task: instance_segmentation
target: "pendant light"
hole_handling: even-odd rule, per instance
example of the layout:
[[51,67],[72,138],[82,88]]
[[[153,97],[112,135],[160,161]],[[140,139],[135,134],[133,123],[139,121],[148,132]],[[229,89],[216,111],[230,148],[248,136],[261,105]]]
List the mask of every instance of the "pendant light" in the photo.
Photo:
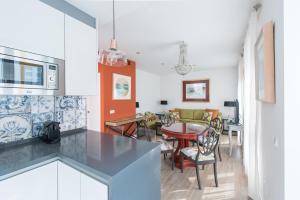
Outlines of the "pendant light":
[[117,43],[115,35],[115,1],[113,0],[113,37],[111,40],[110,48],[105,50],[102,50],[101,52],[100,59],[100,63],[105,65],[114,66],[125,66],[129,63],[127,63],[127,59],[125,53],[117,49]]
[[179,56],[179,62],[178,64],[174,66],[175,71],[180,75],[185,75],[191,72],[191,71],[193,67],[193,65],[189,64],[188,63],[186,58],[187,56],[187,46],[183,41],[179,46],[180,53]]

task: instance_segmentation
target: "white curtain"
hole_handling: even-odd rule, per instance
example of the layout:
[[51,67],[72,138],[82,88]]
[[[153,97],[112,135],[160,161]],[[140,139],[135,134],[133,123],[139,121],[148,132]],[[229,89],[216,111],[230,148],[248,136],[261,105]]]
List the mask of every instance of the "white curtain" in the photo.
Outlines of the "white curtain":
[[257,11],[252,11],[249,22],[248,29],[244,44],[244,55],[243,59],[244,67],[244,79],[243,86],[244,100],[243,98],[244,105],[243,109],[244,115],[244,161],[245,171],[248,176],[248,194],[251,198],[255,199],[259,199],[257,181],[258,172],[257,163],[257,129],[258,131],[257,122],[257,111],[255,77],[255,45],[257,37]]
[[240,123],[244,124],[244,92],[244,61],[242,57],[239,62],[238,69],[238,99],[240,107],[239,108]]

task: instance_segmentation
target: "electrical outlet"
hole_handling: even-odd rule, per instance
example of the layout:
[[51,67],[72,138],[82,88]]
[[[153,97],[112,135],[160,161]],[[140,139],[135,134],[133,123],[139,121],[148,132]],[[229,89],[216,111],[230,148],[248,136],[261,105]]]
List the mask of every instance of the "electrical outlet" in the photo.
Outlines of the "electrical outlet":
[[274,136],[273,139],[273,143],[276,148],[280,145],[279,144],[278,137]]
[[115,114],[115,110],[113,108],[111,111],[110,109],[110,114]]

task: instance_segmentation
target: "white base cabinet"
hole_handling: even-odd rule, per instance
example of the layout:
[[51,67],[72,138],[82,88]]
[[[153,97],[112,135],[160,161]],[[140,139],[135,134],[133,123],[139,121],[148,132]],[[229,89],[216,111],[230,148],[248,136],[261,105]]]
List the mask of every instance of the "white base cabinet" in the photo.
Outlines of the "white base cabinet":
[[80,179],[81,173],[78,171],[60,162],[58,162],[58,200],[80,200],[81,189],[81,184]]
[[58,162],[58,200],[71,200],[69,199],[76,200],[108,200],[108,188],[107,186],[84,174],[63,163]]
[[108,200],[108,190],[107,186],[92,178],[83,174],[81,174],[81,200]]
[[0,199],[3,200],[57,200],[57,162],[53,162],[44,166],[34,169],[7,179],[0,182]]
[[0,182],[0,199],[7,200],[108,200],[108,186],[88,176],[61,162],[57,161],[38,168],[34,169],[4,180]]

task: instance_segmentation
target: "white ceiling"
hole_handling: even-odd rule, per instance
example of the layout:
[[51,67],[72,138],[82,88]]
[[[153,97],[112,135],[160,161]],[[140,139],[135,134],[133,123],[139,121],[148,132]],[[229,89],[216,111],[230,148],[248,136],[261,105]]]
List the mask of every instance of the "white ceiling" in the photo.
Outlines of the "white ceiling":
[[[136,60],[138,68],[161,75],[172,72],[171,68],[178,62],[178,56],[179,52],[178,43],[184,40],[188,45],[188,57],[189,63],[197,65],[197,69],[206,68],[233,67],[237,66],[240,53],[247,26],[248,19],[253,5],[255,4],[256,0],[180,0],[150,1],[125,1],[120,0],[115,2],[116,10],[116,34],[119,49],[127,53],[129,59]],[[102,0],[66,0],[69,2],[93,16],[98,18],[99,26],[99,49],[108,48],[112,34],[112,1]],[[136,52],[142,52],[138,56]]]

